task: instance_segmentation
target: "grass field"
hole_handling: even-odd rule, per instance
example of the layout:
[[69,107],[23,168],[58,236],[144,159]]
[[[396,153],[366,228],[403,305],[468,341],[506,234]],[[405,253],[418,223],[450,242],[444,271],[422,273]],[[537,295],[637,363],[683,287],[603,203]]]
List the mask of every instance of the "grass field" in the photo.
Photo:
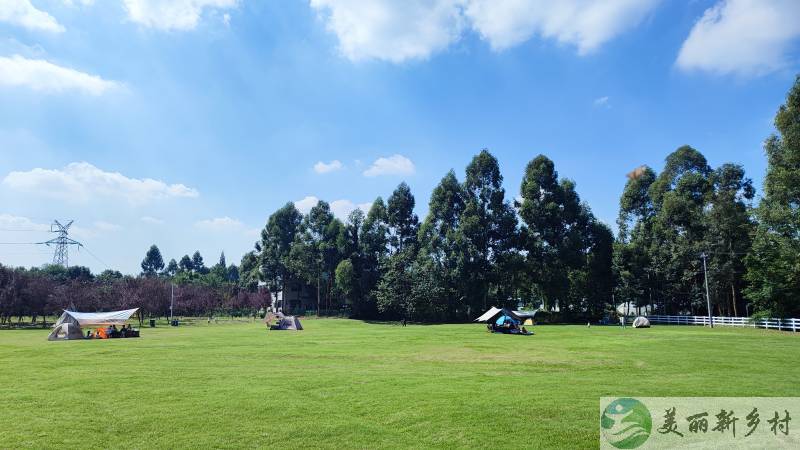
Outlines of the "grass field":
[[47,342],[47,330],[0,330],[0,448],[145,448],[160,447],[211,448],[281,446],[368,448],[403,447],[596,448],[598,444],[598,405],[600,396],[800,396],[800,336],[763,330],[662,326],[641,330],[612,327],[538,326],[534,337],[487,334],[481,325],[398,326],[337,319],[305,320],[303,332],[267,332],[260,323],[145,328],[140,339],[93,341]]

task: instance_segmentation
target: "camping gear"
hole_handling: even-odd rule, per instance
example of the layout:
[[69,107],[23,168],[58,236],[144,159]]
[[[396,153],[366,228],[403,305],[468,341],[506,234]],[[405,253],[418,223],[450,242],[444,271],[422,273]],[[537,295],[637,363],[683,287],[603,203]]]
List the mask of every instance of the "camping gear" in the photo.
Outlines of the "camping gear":
[[484,322],[488,323],[487,328],[488,331],[494,333],[532,335],[533,333],[526,330],[524,333],[519,326],[526,319],[532,322],[535,312],[519,311],[513,311],[503,308],[492,307],[487,312],[483,314],[474,321],[479,322]]
[[[296,331],[303,330],[303,327],[299,319],[295,316],[286,316],[280,312],[275,313],[269,313],[265,318],[265,323],[270,330],[292,330]],[[271,324],[272,320],[276,321],[276,324]]]
[[48,341],[61,340],[80,339],[84,338],[83,334],[82,327],[124,325],[139,308],[129,310],[99,313],[84,313],[73,311],[65,310],[57,321],[48,337]]
[[634,320],[632,324],[633,328],[650,328],[650,322],[648,318],[641,316],[639,316]]

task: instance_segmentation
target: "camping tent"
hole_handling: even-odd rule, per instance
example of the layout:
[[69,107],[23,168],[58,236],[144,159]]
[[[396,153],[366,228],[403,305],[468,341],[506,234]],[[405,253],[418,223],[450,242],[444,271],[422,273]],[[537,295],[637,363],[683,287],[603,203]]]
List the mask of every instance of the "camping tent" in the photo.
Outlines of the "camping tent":
[[[270,330],[304,330],[300,321],[296,316],[285,316],[280,312],[275,313],[269,313],[265,318],[265,322]],[[276,325],[271,325],[272,320],[276,321]]]
[[124,325],[139,308],[129,309],[130,310],[98,313],[84,313],[66,310],[62,314],[54,326],[52,332],[48,335],[48,340],[60,340],[79,339],[83,338],[83,332],[81,328],[85,326],[101,326]]
[[302,324],[301,324],[299,319],[295,316],[284,316],[280,321],[279,325],[279,329],[284,330],[295,330],[293,331],[303,330]]
[[635,328],[649,328],[650,324],[649,319],[645,317],[639,316],[633,322],[632,326]]
[[519,322],[528,321],[525,319],[533,320],[537,311],[513,311],[503,308],[498,308],[493,306],[487,311],[479,317],[474,320],[476,322],[490,322],[499,315],[506,316]]

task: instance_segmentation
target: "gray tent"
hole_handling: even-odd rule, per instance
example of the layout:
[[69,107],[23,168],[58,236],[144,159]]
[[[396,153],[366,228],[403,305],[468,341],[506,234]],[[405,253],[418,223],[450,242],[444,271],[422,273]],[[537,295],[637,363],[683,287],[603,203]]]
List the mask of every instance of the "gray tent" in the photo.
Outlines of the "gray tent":
[[[269,313],[265,318],[265,322],[270,330],[295,330],[293,331],[304,330],[300,321],[296,316],[285,316],[280,312],[275,313]],[[274,320],[276,321],[275,325],[270,324]]]
[[650,323],[648,318],[642,316],[638,316],[633,322],[632,326],[635,328],[648,328],[650,327]]
[[60,340],[80,339],[84,337],[82,327],[120,325],[124,325],[138,309],[138,308],[128,310],[98,313],[84,313],[66,310],[62,314],[54,326],[48,337],[49,341]]
[[295,316],[284,316],[279,323],[279,329],[284,330],[293,330],[298,331],[303,329],[302,325],[299,319]]

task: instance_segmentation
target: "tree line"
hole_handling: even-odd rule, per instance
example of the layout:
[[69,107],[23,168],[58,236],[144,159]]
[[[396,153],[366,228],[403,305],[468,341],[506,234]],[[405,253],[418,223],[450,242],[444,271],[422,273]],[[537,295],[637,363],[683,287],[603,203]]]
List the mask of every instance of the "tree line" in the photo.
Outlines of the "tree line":
[[357,209],[343,222],[334,217],[327,202],[321,201],[304,216],[290,202],[271,215],[253,251],[245,255],[240,266],[244,279],[265,282],[273,294],[283,292],[290,281],[301,281],[315,288],[319,305],[331,303],[331,298],[347,301],[356,317],[437,321],[465,321],[491,305],[536,307],[566,320],[594,319],[613,311],[615,305],[625,301],[661,314],[707,314],[706,281],[713,315],[800,317],[800,77],[795,83],[775,118],[776,133],[765,141],[768,166],[762,198],[755,206],[756,190],[741,165],[727,162],[713,169],[700,151],[685,145],[669,154],[660,173],[645,165],[631,171],[621,196],[617,236],[593,215],[588,205],[581,201],[573,181],[559,177],[552,160],[541,154],[527,164],[517,200],[507,198],[497,160],[487,149],[474,156],[460,181],[454,171],[448,172],[431,193],[428,215],[421,222],[414,213],[415,199],[406,183],[401,183],[386,201],[378,197],[366,214]]
[[486,149],[475,155],[460,178],[453,170],[444,175],[430,196],[427,216],[420,220],[415,213],[416,200],[407,184],[402,182],[385,201],[377,197],[367,212],[356,209],[343,221],[334,216],[327,201],[320,201],[305,215],[290,202],[270,215],[258,241],[237,266],[226,264],[223,253],[218,264],[207,268],[199,252],[165,263],[155,244],[147,251],[139,277],[124,276],[111,270],[94,277],[87,269],[49,266],[25,270],[0,266],[0,320],[51,313],[72,304],[86,310],[138,306],[148,315],[166,315],[171,284],[176,286],[176,314],[205,315],[221,311],[252,314],[277,300],[290,284],[303,283],[315,292],[317,310],[347,308],[354,317],[373,319],[402,319],[432,322],[469,320],[490,306],[541,308],[543,320],[594,320],[612,312],[623,301],[664,314],[706,314],[706,274],[711,308],[714,315],[800,317],[800,77],[775,116],[776,133],[764,141],[768,167],[760,200],[756,203],[756,189],[741,165],[729,162],[713,168],[699,150],[684,145],[668,155],[660,172],[644,165],[631,172],[621,195],[616,237],[580,198],[573,181],[559,176],[552,160],[539,154],[526,165],[517,198],[511,198],[505,191],[497,159]]
[[155,317],[168,317],[171,308],[175,316],[209,316],[221,314],[237,316],[253,316],[270,306],[270,295],[262,290],[240,288],[237,265],[226,265],[224,253],[220,256],[219,263],[207,268],[199,251],[190,256],[184,256],[178,264],[174,259],[165,265],[158,247],[153,244],[141,264],[142,272],[137,276],[124,275],[118,271],[108,269],[94,276],[87,267],[75,266],[67,268],[57,265],[46,265],[40,268],[13,268],[0,265],[0,325],[11,325],[14,318],[18,323],[30,318],[33,323],[45,323],[46,317],[59,314],[65,309],[84,311],[103,311],[140,308],[139,320]]

